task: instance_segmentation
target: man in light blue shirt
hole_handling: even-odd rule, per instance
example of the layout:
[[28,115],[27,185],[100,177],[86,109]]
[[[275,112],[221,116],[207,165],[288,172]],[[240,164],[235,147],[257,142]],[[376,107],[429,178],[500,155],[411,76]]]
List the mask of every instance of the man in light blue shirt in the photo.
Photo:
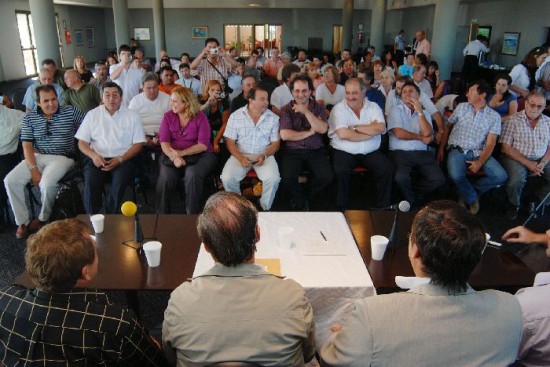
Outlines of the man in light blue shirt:
[[36,110],[36,103],[37,97],[36,90],[37,86],[49,84],[53,86],[57,95],[57,99],[62,106],[63,104],[63,97],[64,89],[59,85],[54,83],[54,79],[53,74],[50,70],[46,69],[41,69],[39,73],[39,77],[38,81],[34,84],[28,87],[24,96],[22,104],[26,106],[26,112]]
[[[389,113],[388,120],[389,142],[390,156],[396,168],[394,179],[406,200],[410,202],[413,206],[423,201],[423,195],[434,191],[445,183],[445,178],[432,153],[428,151],[428,145],[434,138],[430,115],[424,111],[420,100],[420,88],[413,82],[408,81],[403,85],[401,94],[402,104],[395,105]],[[418,178],[413,181],[411,175],[413,168],[418,174]]]

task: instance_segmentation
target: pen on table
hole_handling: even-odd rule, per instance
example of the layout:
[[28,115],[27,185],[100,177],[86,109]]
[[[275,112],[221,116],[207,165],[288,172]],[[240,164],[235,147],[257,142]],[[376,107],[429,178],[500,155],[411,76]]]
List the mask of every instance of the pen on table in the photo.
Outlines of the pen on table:
[[327,238],[326,237],[321,230],[320,233],[324,240],[327,242]]

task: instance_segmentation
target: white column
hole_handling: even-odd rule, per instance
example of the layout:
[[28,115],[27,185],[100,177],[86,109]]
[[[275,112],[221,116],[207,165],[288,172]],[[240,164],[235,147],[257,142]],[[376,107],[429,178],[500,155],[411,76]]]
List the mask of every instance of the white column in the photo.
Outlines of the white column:
[[384,47],[385,27],[386,0],[373,0],[373,5],[371,21],[371,31],[370,33],[371,45],[375,46],[376,53],[381,56]]
[[129,45],[130,41],[129,25],[128,20],[128,5],[127,0],[112,0],[114,20],[115,34],[115,38],[116,42],[117,52],[119,47],[124,44]]
[[434,19],[434,25],[432,43],[432,52],[431,59],[437,61],[440,71],[441,79],[446,80],[450,79],[451,75],[455,43],[455,39],[457,27],[457,17],[460,0],[436,0]]
[[353,16],[354,0],[344,0],[344,3],[342,13],[342,49],[351,49],[353,36]]
[[29,4],[32,18],[38,58],[39,63],[48,58],[53,59],[58,67],[61,67],[61,57],[57,32],[55,12],[53,0],[29,0]]
[[159,55],[161,50],[166,50],[165,28],[164,17],[164,7],[163,0],[153,0],[152,3],[153,13],[154,29],[155,51],[156,52],[155,57]]

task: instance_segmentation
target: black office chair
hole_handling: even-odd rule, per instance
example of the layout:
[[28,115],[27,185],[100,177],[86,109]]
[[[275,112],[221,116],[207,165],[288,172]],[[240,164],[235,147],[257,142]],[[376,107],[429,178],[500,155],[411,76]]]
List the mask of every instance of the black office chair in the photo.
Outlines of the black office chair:
[[13,91],[11,99],[14,105],[14,108],[20,110],[24,112],[26,111],[26,107],[23,105],[23,101],[26,90],[25,88],[18,88]]

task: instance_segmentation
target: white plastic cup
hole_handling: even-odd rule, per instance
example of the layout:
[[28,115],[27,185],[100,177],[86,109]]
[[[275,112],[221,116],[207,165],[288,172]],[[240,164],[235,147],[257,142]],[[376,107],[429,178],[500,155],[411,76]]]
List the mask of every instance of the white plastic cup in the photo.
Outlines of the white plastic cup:
[[98,214],[90,216],[90,220],[93,226],[95,233],[102,233],[104,229],[104,220],[105,218],[103,214]]
[[387,247],[389,241],[387,237],[379,235],[372,235],[370,241],[371,239],[371,258],[378,261],[383,259],[385,251]]
[[278,244],[279,246],[280,247],[284,249],[290,249],[292,246],[292,238],[295,231],[293,227],[289,226],[282,226],[277,229]]
[[160,265],[162,244],[158,241],[151,241],[144,243],[142,247],[146,257],[148,265],[151,267],[156,267]]

